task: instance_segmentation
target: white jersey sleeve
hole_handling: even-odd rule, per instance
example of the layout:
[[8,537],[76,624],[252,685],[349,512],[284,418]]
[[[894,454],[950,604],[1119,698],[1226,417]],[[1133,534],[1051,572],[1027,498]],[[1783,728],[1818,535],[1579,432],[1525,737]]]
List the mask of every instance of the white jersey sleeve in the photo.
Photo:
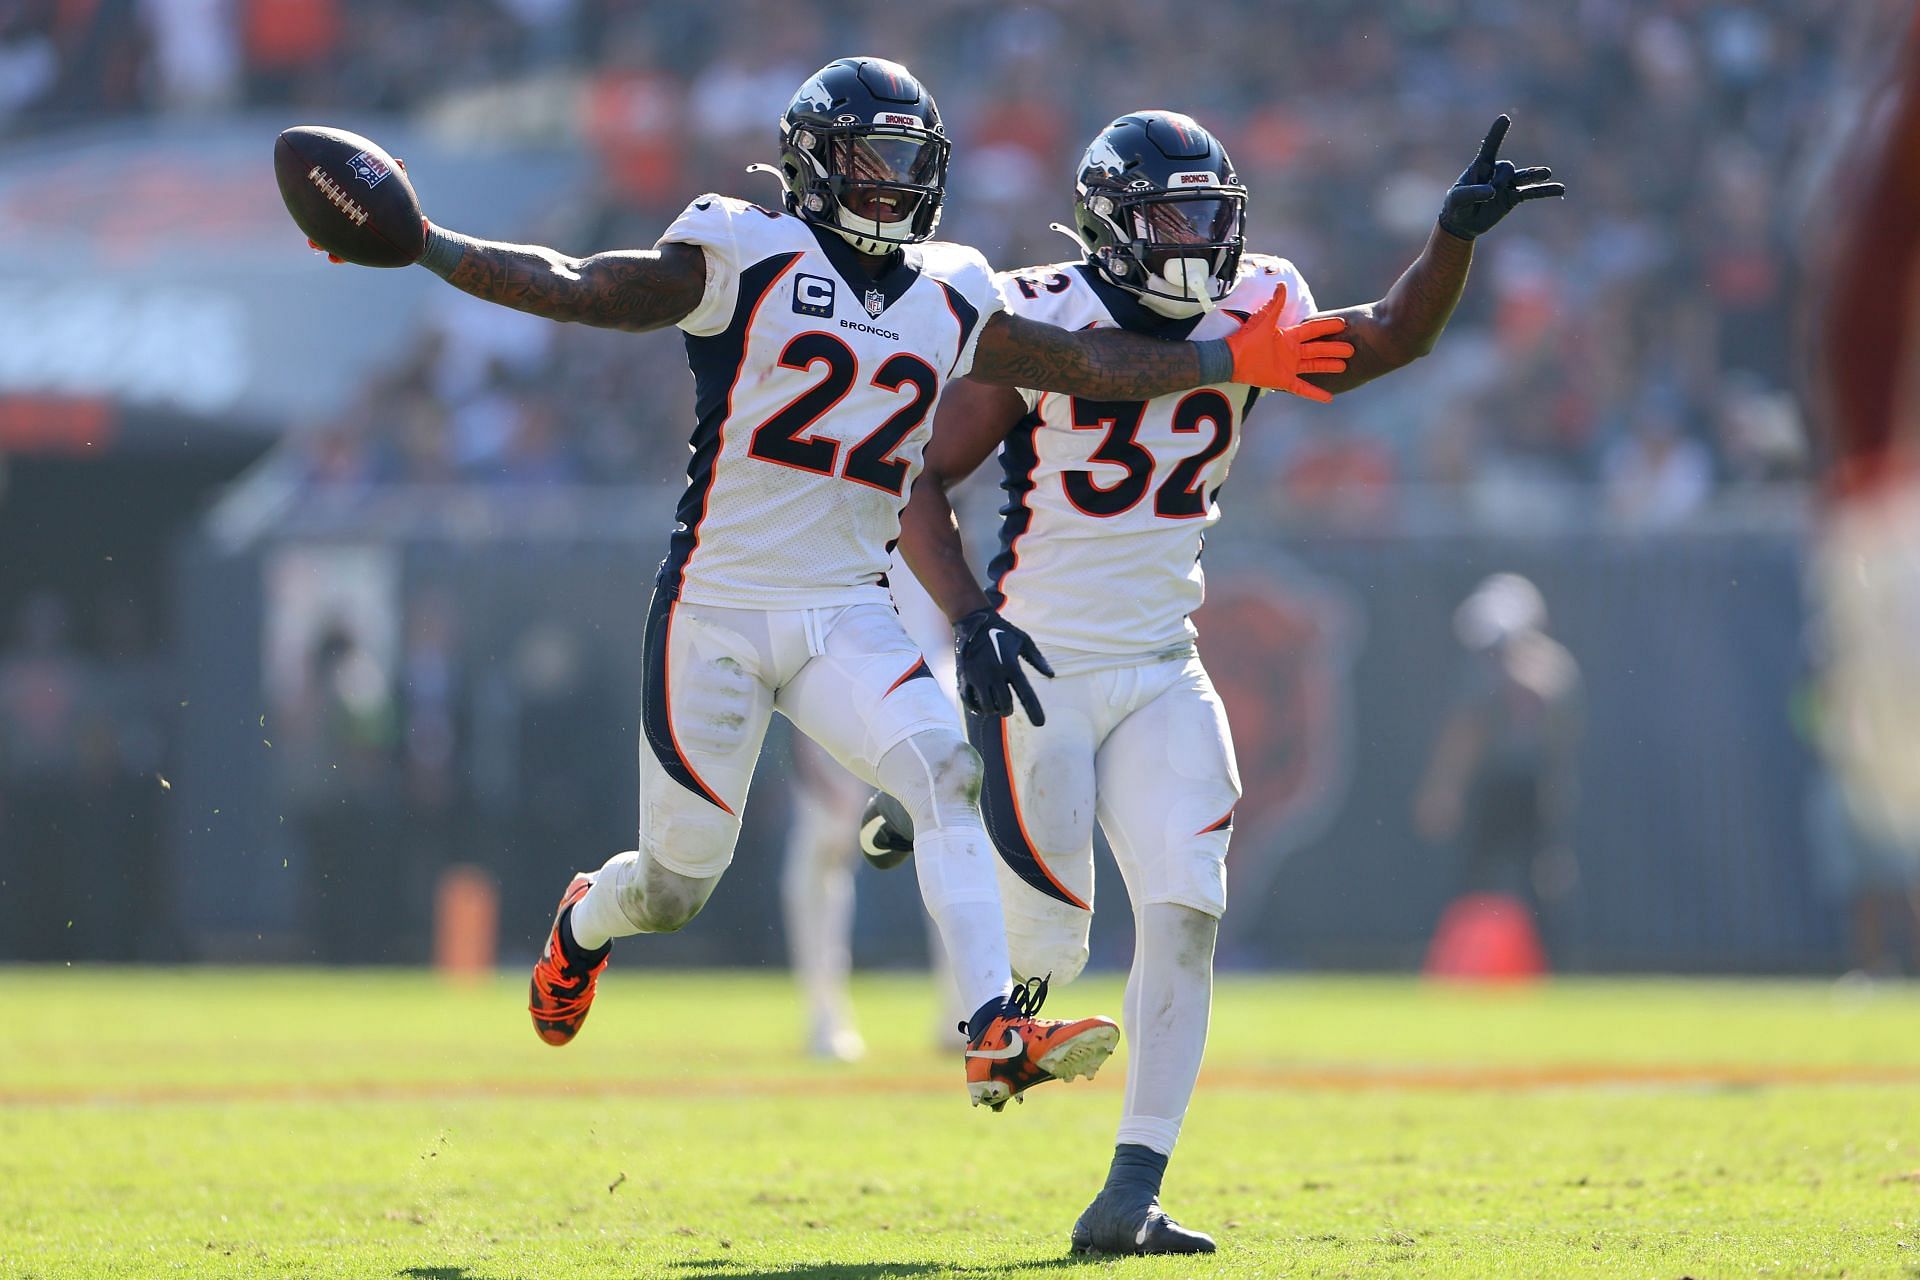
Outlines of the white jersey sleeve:
[[1272,255],[1250,253],[1243,255],[1240,279],[1224,301],[1238,311],[1250,303],[1256,308],[1265,303],[1282,283],[1287,287],[1287,303],[1281,318],[1282,327],[1298,324],[1317,310],[1311,289],[1298,269],[1290,260]]
[[712,336],[724,330],[732,317],[738,297],[742,264],[738,233],[739,217],[752,208],[744,201],[708,193],[691,202],[659,238],[659,243],[685,243],[701,247],[705,260],[705,285],[700,305],[677,322],[679,329],[696,336]]
[[950,289],[950,301],[956,297],[976,314],[947,377],[964,377],[972,368],[980,336],[993,316],[1007,308],[995,286],[994,273],[982,254],[972,247],[944,242],[930,242],[920,246],[923,269]]

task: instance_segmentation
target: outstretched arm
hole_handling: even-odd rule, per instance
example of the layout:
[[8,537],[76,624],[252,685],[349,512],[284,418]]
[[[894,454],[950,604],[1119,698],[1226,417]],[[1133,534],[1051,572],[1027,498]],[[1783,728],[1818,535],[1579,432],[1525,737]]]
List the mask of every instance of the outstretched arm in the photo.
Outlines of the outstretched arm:
[[550,319],[632,331],[650,330],[671,324],[691,313],[701,302],[707,274],[703,251],[693,244],[667,243],[650,250],[612,251],[576,259],[546,247],[477,240],[429,226],[427,250],[419,262],[455,286],[479,298]]
[[1196,342],[1170,342],[1114,328],[1069,330],[1003,312],[996,313],[983,328],[970,377],[982,382],[1119,401],[1146,400],[1192,387],[1232,382],[1286,391],[1316,400],[1331,399],[1327,393],[1302,381],[1302,372],[1337,373],[1353,350],[1347,343],[1321,340],[1339,331],[1345,321],[1334,317],[1316,317],[1290,328],[1279,325],[1287,294],[1283,288],[1230,337]]
[[1026,387],[1110,400],[1147,400],[1166,393],[1230,379],[1232,367],[1223,350],[1215,352],[1213,367],[1206,365],[1204,343],[1165,341],[1116,329],[1070,330],[1000,311],[985,323],[969,378],[1006,387]]
[[1420,256],[1411,264],[1381,300],[1327,313],[1346,320],[1344,334],[1355,350],[1341,373],[1307,375],[1313,384],[1335,394],[1349,390],[1408,364],[1432,351],[1464,291],[1473,254],[1473,241],[1457,237],[1436,226]]
[[1521,168],[1495,158],[1512,121],[1502,114],[1490,128],[1475,159],[1446,196],[1440,217],[1421,254],[1380,301],[1328,313],[1345,319],[1354,354],[1342,372],[1310,375],[1313,384],[1332,392],[1346,391],[1408,364],[1433,350],[1463,292],[1473,254],[1473,240],[1496,225],[1512,208],[1527,200],[1564,196],[1564,185],[1550,181],[1551,169],[1543,165]]

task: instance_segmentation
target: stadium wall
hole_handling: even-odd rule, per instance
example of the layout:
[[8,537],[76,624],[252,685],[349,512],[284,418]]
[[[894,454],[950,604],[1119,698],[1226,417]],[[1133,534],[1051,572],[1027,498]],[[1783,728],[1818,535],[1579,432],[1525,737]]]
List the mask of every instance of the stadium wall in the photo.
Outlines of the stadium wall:
[[[1839,908],[1817,895],[1802,813],[1817,765],[1792,730],[1788,710],[1805,670],[1798,530],[1648,535],[1297,537],[1230,529],[1210,543],[1203,647],[1233,715],[1246,796],[1237,815],[1224,961],[1248,967],[1397,969],[1417,964],[1434,921],[1459,886],[1460,855],[1417,838],[1411,799],[1463,665],[1451,613],[1484,573],[1507,569],[1532,576],[1547,599],[1554,630],[1584,669],[1586,726],[1571,844],[1578,880],[1546,913],[1556,964],[1574,970],[1797,971],[1840,962]],[[179,557],[185,727],[170,799],[171,908],[190,956],[411,963],[426,958],[431,881],[447,862],[479,863],[502,884],[502,959],[534,952],[563,872],[632,845],[640,629],[659,542],[656,522],[639,518],[498,539],[450,527],[369,538],[341,525],[226,547],[204,538]],[[658,963],[775,963],[782,957],[774,892],[787,802],[784,729],[777,720],[727,886]],[[327,611],[356,621],[388,702],[374,740],[328,739],[288,686],[288,653],[311,652]],[[407,634],[423,600],[441,615],[447,785],[438,796],[417,789]],[[858,945],[863,963],[910,962],[922,948],[910,878],[862,874]],[[1125,963],[1128,920],[1111,910],[1096,925],[1095,962]],[[1123,901],[1107,866],[1102,901]]]

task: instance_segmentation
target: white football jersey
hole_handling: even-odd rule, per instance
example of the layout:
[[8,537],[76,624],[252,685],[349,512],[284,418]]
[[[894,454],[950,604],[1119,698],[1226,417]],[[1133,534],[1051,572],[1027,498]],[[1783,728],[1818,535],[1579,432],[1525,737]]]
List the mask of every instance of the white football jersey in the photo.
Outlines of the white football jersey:
[[902,261],[877,282],[867,282],[844,241],[795,217],[731,198],[708,194],[691,203],[660,239],[700,246],[708,275],[702,303],[680,322],[697,388],[689,479],[659,584],[691,603],[761,609],[794,609],[887,600],[886,575],[902,509],[931,431],[931,414],[944,384],[970,370],[981,327],[1001,307],[988,264],[973,248],[937,242],[905,247]]
[[[1182,646],[1196,634],[1188,618],[1205,594],[1200,558],[1204,532],[1219,519],[1218,495],[1240,443],[1241,421],[1259,393],[1249,385],[1219,384],[1139,402],[1110,402],[1022,389],[1031,413],[1009,434],[1000,451],[1005,491],[998,553],[989,566],[990,595],[1009,619],[1033,635],[1059,670],[1085,670]],[[1120,326],[1169,338],[1202,340],[1227,336],[1284,284],[1289,292],[1282,324],[1296,324],[1315,309],[1310,291],[1293,264],[1283,258],[1244,254],[1237,282],[1215,309],[1195,321],[1170,321],[1143,308],[1132,296],[1105,283],[1083,262],[1000,273],[995,278],[1006,306],[1018,315],[1072,329]]]

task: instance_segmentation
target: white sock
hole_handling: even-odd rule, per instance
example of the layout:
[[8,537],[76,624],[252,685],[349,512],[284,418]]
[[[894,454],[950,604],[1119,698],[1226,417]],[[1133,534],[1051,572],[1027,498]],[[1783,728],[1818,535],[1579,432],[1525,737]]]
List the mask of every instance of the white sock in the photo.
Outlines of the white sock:
[[955,991],[969,1015],[986,1003],[1011,991],[1012,983],[994,853],[976,802],[981,768],[970,747],[955,737],[930,732],[914,735],[892,747],[878,763],[876,781],[905,807],[914,823],[914,863],[924,906],[937,927],[951,967]]
[[616,855],[605,863],[587,893],[573,906],[570,920],[571,930],[577,944],[587,950],[596,950],[615,938],[633,935],[642,931],[629,920],[619,905],[620,890],[625,882],[638,876],[639,851],[627,851]]
[[[955,992],[968,1016],[989,1001],[1011,991],[1010,962],[990,843],[983,827],[950,829],[930,834],[916,825],[914,861],[926,909],[935,922],[950,966]],[[985,893],[977,886],[984,879]]]
[[1136,951],[1122,1010],[1131,1051],[1122,1113],[1116,1143],[1137,1143],[1171,1156],[1192,1096],[1204,1052],[1209,1022],[1217,919],[1175,904],[1148,904],[1136,916]]

